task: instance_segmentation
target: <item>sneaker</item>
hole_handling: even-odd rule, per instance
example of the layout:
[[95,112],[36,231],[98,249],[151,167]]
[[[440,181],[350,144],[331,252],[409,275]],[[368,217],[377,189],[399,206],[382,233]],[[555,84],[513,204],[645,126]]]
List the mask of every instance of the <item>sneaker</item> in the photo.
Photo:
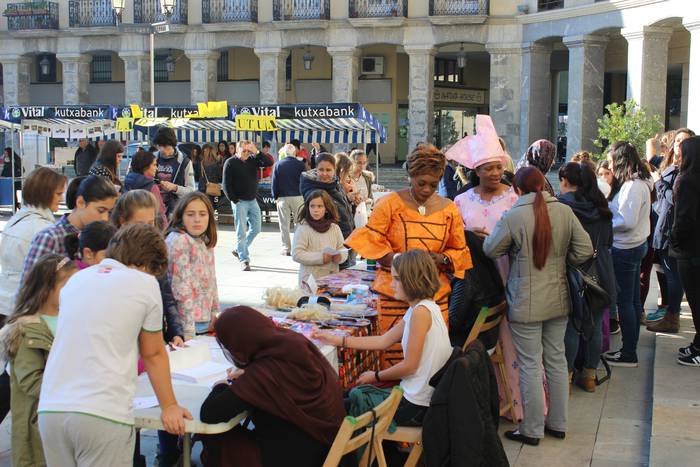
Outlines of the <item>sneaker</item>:
[[638,367],[638,362],[637,358],[624,357],[621,351],[617,351],[613,353],[608,353],[604,355],[604,359],[612,366],[623,367],[634,368]]
[[617,319],[611,318],[609,327],[611,336],[612,335],[618,334],[620,333],[620,329],[619,322]]
[[245,261],[241,263],[241,270],[244,271],[251,271],[250,265],[249,262]]
[[234,249],[232,252],[232,254],[236,259],[240,259],[239,255],[237,251],[237,250]]
[[660,321],[665,316],[667,312],[667,308],[658,308],[657,311],[647,315],[646,318],[646,322],[649,323]]
[[684,366],[696,367],[700,367],[700,352],[696,353],[692,353],[685,357],[679,357],[677,360],[678,363]]
[[684,347],[679,348],[678,351],[679,357],[687,357],[692,355],[698,352],[694,352],[694,348],[692,344],[689,345]]
[[291,255],[290,251],[285,248],[283,248],[281,252],[281,255],[284,256],[291,256]]

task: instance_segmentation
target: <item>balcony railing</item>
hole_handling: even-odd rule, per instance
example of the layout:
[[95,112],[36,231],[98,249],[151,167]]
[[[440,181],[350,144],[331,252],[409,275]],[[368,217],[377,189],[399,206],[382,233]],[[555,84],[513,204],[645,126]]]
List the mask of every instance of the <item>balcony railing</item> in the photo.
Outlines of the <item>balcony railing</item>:
[[407,17],[408,11],[408,0],[350,0],[349,5],[349,14],[350,18],[363,18],[386,17]]
[[12,31],[39,29],[59,29],[59,5],[57,2],[41,1],[30,1],[32,2],[14,3],[8,3],[5,12],[2,14],[8,18],[8,29]]
[[[161,12],[158,0],[134,0],[134,23],[153,23],[167,20],[165,15]],[[177,0],[173,14],[168,21],[173,24],[187,24],[188,6],[188,0]]]
[[273,0],[273,18],[275,21],[298,20],[315,20],[319,19],[326,20],[330,19],[330,0]]
[[219,23],[242,22],[257,22],[257,0],[202,0],[202,17],[203,23]]
[[69,24],[71,28],[76,27],[91,27],[112,26],[116,26],[116,14],[112,6],[112,0],[69,0]]
[[489,15],[489,0],[430,0],[429,5],[429,16],[471,15]]
[[564,4],[564,0],[538,0],[538,11],[544,11],[563,8]]

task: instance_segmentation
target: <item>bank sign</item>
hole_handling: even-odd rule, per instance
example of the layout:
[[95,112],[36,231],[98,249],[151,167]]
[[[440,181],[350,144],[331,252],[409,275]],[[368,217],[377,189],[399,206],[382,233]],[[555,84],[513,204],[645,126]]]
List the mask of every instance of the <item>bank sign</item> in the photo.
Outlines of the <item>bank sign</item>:
[[18,123],[25,119],[45,119],[49,118],[64,119],[76,119],[80,120],[91,119],[95,120],[100,119],[111,119],[112,113],[111,106],[7,106],[2,108],[2,119],[9,122]]
[[359,104],[347,103],[336,103],[332,104],[288,105],[266,106],[239,106],[235,108],[236,115],[270,116],[279,119],[315,119],[338,118],[357,118],[361,116]]

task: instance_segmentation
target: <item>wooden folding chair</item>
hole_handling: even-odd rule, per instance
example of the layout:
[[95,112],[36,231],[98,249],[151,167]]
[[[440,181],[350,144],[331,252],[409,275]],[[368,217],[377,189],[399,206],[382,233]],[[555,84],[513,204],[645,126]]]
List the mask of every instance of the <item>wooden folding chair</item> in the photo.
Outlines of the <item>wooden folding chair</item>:
[[384,440],[387,440],[412,444],[413,446],[407,459],[403,467],[415,467],[419,460],[423,451],[422,444],[422,427],[406,427],[398,426],[394,433],[388,433],[384,436]]
[[[367,466],[376,458],[379,467],[387,467],[383,449],[382,442],[386,437],[388,428],[392,421],[403,395],[403,390],[397,386],[392,391],[389,397],[371,411],[366,412],[358,417],[346,416],[338,431],[338,432],[324,463],[322,467],[337,467],[343,456],[365,445],[365,449],[359,464],[361,466]],[[366,429],[360,434],[353,436],[357,431],[366,427]],[[371,442],[372,460],[369,459]],[[371,423],[375,421],[374,430],[372,430]]]
[[[468,345],[477,339],[478,335],[499,327],[507,309],[507,303],[504,301],[499,304],[491,308],[483,307],[480,312],[463,346],[462,350],[464,351]],[[502,347],[499,339],[493,352],[490,357],[491,361],[496,367],[499,373],[505,396],[505,403],[500,406],[500,416],[510,413],[512,423],[517,423],[517,421],[510,387],[508,383]]]

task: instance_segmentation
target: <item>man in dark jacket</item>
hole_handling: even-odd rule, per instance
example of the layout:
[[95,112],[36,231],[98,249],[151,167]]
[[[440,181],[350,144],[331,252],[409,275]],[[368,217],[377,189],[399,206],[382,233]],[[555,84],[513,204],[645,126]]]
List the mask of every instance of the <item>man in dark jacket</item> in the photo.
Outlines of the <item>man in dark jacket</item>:
[[275,166],[272,173],[272,195],[276,202],[277,207],[278,217],[283,246],[282,254],[286,256],[290,256],[292,247],[290,239],[290,229],[292,225],[296,223],[298,215],[304,203],[304,200],[300,192],[299,187],[301,175],[306,169],[303,157],[296,157],[296,150],[293,145],[288,144],[284,148],[287,156],[278,162]]
[[249,247],[261,229],[261,211],[256,198],[258,185],[257,173],[259,168],[268,167],[274,164],[270,160],[257,150],[254,144],[249,141],[242,141],[237,148],[237,154],[226,161],[223,168],[223,191],[232,204],[237,236],[237,245],[233,253],[239,260],[243,271],[250,271],[250,264]]
[[89,140],[82,138],[84,139],[79,139],[79,146],[75,153],[74,160],[74,165],[76,176],[86,176],[96,159],[97,155],[97,150],[87,141]]

